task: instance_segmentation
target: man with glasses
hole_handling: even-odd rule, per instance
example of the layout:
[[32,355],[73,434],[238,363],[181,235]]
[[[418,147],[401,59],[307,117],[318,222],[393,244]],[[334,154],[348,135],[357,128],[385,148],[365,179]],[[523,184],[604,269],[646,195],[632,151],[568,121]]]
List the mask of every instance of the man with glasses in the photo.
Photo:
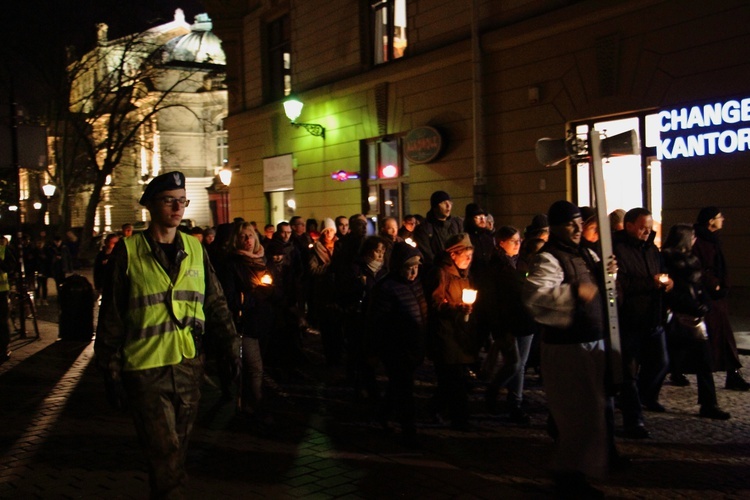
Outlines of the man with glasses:
[[126,402],[133,417],[138,436],[147,458],[151,496],[156,498],[179,497],[185,494],[186,473],[185,466],[188,440],[198,411],[204,359],[204,332],[208,332],[220,364],[229,366],[235,378],[239,371],[239,340],[228,307],[213,269],[200,242],[177,230],[189,201],[186,197],[185,178],[181,172],[169,172],[154,178],[146,188],[139,202],[150,211],[151,223],[146,231],[124,239],[119,243],[110,262],[112,278],[104,287],[95,344],[96,362],[105,377],[108,398],[115,407],[122,408]]

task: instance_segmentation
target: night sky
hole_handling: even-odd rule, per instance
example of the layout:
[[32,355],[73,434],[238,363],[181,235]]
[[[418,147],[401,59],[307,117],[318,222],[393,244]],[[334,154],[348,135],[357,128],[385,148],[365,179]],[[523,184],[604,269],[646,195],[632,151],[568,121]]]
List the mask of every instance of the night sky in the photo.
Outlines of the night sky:
[[102,22],[109,25],[109,38],[113,39],[173,20],[175,8],[182,8],[187,21],[191,24],[196,14],[205,11],[200,0],[16,0],[6,4],[2,10],[4,19],[3,28],[0,32],[0,102],[6,102],[10,86],[9,82],[13,79],[17,101],[28,108],[32,114],[36,103],[44,102],[46,91],[56,78],[60,78],[65,65],[66,47],[75,46],[75,54],[79,57],[93,47],[96,37],[96,24]]

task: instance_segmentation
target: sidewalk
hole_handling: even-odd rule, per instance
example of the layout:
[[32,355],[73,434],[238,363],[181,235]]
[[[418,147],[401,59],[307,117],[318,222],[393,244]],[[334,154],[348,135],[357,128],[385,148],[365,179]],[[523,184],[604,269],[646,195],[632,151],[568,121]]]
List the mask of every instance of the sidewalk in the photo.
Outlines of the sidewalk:
[[[272,432],[259,432],[235,414],[233,404],[222,403],[213,378],[207,383],[187,462],[192,481],[189,498],[323,498],[549,498],[552,492],[547,466],[553,445],[545,431],[544,392],[530,369],[526,402],[533,423],[521,428],[500,417],[484,414],[480,388],[470,397],[477,432],[464,434],[430,422],[426,404],[435,388],[429,367],[422,370],[417,384],[421,449],[408,449],[374,422],[372,410],[341,383],[343,373],[327,368],[320,357],[319,336],[304,339],[310,360],[295,380],[277,382],[269,379],[269,401],[276,423]],[[57,324],[41,319],[39,340],[13,340],[13,357],[0,368],[0,498],[146,498],[148,489],[143,459],[129,417],[107,407],[101,381],[92,364],[92,342],[57,341]],[[633,458],[633,465],[597,485],[614,498],[749,498],[750,490],[750,394],[718,389],[720,404],[734,416],[730,421],[714,421],[697,418],[695,376],[689,376],[693,385],[683,388],[665,385],[661,396],[668,413],[646,413],[652,440],[618,440],[619,450]],[[723,380],[716,374],[717,388],[723,388]]]

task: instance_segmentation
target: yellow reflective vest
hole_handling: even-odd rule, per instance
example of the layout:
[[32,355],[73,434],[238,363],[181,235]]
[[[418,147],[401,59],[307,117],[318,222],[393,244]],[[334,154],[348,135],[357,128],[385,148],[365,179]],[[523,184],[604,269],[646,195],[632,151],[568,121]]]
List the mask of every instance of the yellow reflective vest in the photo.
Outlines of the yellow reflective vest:
[[124,239],[128,257],[127,275],[130,282],[130,293],[127,320],[129,333],[124,348],[124,370],[133,371],[178,364],[185,358],[192,359],[197,355],[193,335],[202,335],[205,322],[203,307],[205,295],[205,273],[202,244],[195,238],[178,232],[176,237],[182,238],[187,256],[180,262],[179,275],[174,283],[155,257],[145,235],[141,234]]
[[[6,292],[10,290],[9,282],[8,273],[4,272],[0,272],[0,292]],[[0,261],[4,260],[7,246],[0,245]]]

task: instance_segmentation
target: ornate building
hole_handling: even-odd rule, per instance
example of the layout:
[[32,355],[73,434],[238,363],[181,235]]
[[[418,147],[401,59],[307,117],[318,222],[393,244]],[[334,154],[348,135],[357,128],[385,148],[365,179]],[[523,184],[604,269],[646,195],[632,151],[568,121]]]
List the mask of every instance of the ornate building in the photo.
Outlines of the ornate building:
[[[186,174],[187,197],[192,201],[185,214],[185,220],[194,225],[207,226],[223,222],[218,205],[228,202],[228,193],[218,179],[218,172],[226,166],[227,134],[224,123],[227,113],[227,92],[223,83],[226,60],[219,38],[212,33],[212,23],[207,14],[199,14],[192,25],[186,23],[182,9],[177,9],[173,21],[149,29],[145,33],[108,40],[106,24],[99,24],[97,46],[71,66],[78,68],[71,93],[71,110],[90,111],[87,107],[96,106],[98,100],[89,97],[99,92],[107,78],[118,73],[137,73],[148,62],[160,69],[138,79],[139,89],[130,100],[127,118],[138,124],[134,139],[102,189],[102,194],[95,218],[94,231],[98,233],[116,231],[124,223],[145,223],[149,214],[137,203],[145,185],[154,177],[166,171],[181,170]],[[72,205],[72,226],[82,226],[90,193],[82,193]],[[93,134],[107,134],[111,115],[94,113]],[[107,97],[116,93],[116,88],[108,89]]]

